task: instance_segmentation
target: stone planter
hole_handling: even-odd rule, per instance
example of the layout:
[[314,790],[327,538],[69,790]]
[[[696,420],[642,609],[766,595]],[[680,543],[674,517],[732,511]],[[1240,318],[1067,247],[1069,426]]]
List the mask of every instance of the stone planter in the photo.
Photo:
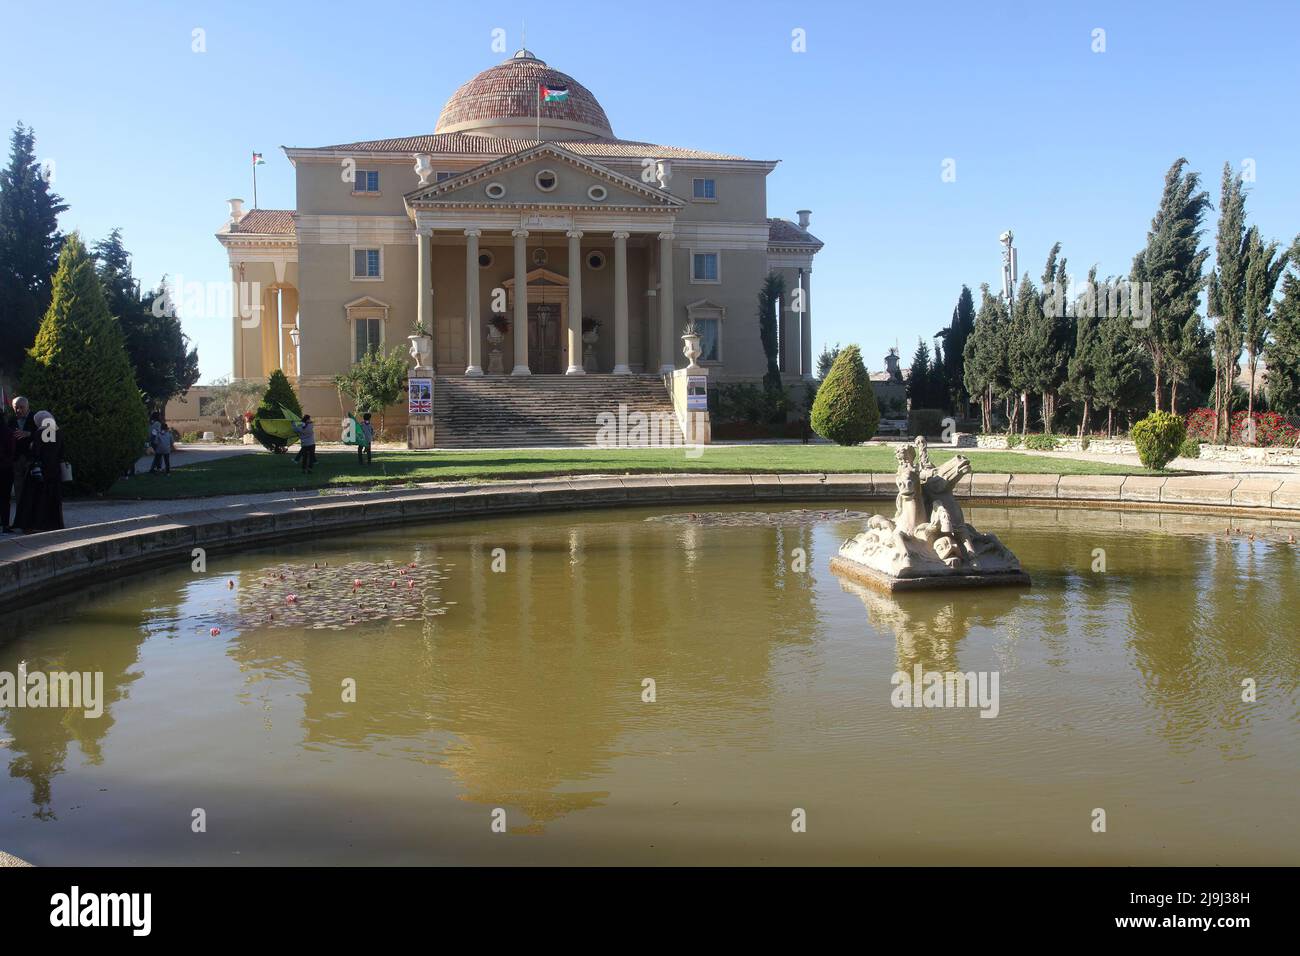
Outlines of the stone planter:
[[432,354],[433,344],[432,335],[415,333],[408,336],[410,343],[409,353],[418,368],[433,368],[433,362]]
[[688,368],[694,369],[699,367],[696,361],[702,353],[699,343],[700,338],[699,333],[689,332],[682,335],[683,346],[682,350],[683,354],[688,360]]
[[501,349],[505,336],[504,332],[495,325],[489,323],[487,330],[487,336],[489,348],[488,374],[501,374],[503,370],[503,363]]
[[589,373],[597,373],[597,366],[594,348],[598,340],[598,331],[594,328],[583,332],[581,337],[583,344],[583,369]]

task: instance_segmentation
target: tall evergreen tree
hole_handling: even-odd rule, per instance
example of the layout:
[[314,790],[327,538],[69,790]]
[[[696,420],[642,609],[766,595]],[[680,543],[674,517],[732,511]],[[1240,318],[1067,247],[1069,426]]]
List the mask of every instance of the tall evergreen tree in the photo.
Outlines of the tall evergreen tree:
[[1233,174],[1230,164],[1224,163],[1216,243],[1216,266],[1209,278],[1208,299],[1208,312],[1214,322],[1215,382],[1214,392],[1215,424],[1215,440],[1222,434],[1226,443],[1229,429],[1228,418],[1232,392],[1239,368],[1239,358],[1241,353],[1246,274],[1246,261],[1248,253],[1244,189],[1241,177]]
[[777,271],[771,271],[765,278],[758,295],[758,313],[760,336],[767,362],[767,370],[764,376],[765,387],[769,389],[778,389],[782,386],[779,365],[778,314],[786,288],[784,278]]
[[[1289,271],[1282,282],[1283,294],[1275,311],[1271,338],[1265,349],[1268,366],[1267,394],[1270,410],[1293,415],[1300,414],[1300,275]],[[1300,255],[1300,242],[1293,250],[1293,263]]]
[[951,410],[953,405],[947,373],[946,359],[940,340],[936,339],[929,370],[928,402],[930,407],[946,410]]
[[1084,437],[1089,432],[1092,406],[1095,396],[1096,354],[1099,338],[1099,325],[1096,305],[1097,273],[1095,265],[1089,272],[1087,289],[1075,300],[1075,341],[1073,351],[1067,363],[1067,378],[1062,391],[1072,400],[1080,403],[1080,416],[1079,435]]
[[909,375],[906,386],[907,397],[911,400],[912,409],[931,407],[927,404],[929,402],[931,393],[930,351],[924,340],[918,339],[918,345],[913,357]]
[[970,289],[964,283],[950,323],[947,328],[941,330],[936,334],[942,343],[944,376],[950,395],[948,400],[957,413],[963,416],[968,412],[968,406],[973,397],[965,385],[965,346],[973,330],[975,319],[975,310]]
[[1023,278],[1014,303],[1009,331],[1008,356],[1011,383],[1020,397],[1022,413],[1021,434],[1027,433],[1030,395],[1041,394],[1044,431],[1050,432],[1052,425],[1054,394],[1061,381],[1065,355],[1059,345],[1055,320],[1044,312],[1043,301],[1027,273]]
[[110,313],[92,259],[75,231],[65,242],[53,283],[51,302],[23,368],[20,382],[34,409],[49,409],[57,423],[77,485],[97,493],[107,490],[140,453],[147,428],[146,414],[136,389],[121,329]]
[[1248,386],[1248,420],[1253,421],[1256,378],[1259,358],[1265,347],[1273,315],[1273,296],[1278,282],[1290,259],[1291,250],[1280,251],[1278,242],[1263,243],[1256,227],[1251,227],[1247,239],[1246,281],[1243,305],[1242,338],[1247,358]]
[[130,256],[122,242],[120,229],[114,229],[107,238],[97,243],[94,248],[98,273],[109,308],[121,325],[139,389],[148,405],[161,408],[171,398],[188,390],[198,378],[198,357],[182,330],[179,318],[172,309],[163,308],[164,294],[161,288],[141,295],[138,281],[133,277]]
[[1108,314],[1098,322],[1096,348],[1091,352],[1094,357],[1092,387],[1097,406],[1107,410],[1107,437],[1113,435],[1115,412],[1130,408],[1139,399],[1143,385],[1143,359],[1130,316]]
[[992,432],[992,411],[994,399],[1006,393],[1009,387],[1005,335],[1009,319],[1003,299],[992,295],[987,284],[981,284],[981,305],[963,351],[963,383],[968,394],[980,403],[983,429],[986,433]]
[[1164,407],[1163,389],[1179,374],[1178,350],[1188,322],[1195,315],[1199,291],[1203,283],[1202,270],[1209,253],[1207,249],[1199,247],[1203,220],[1210,205],[1208,193],[1200,189],[1199,173],[1184,171],[1188,160],[1180,157],[1168,170],[1160,204],[1151,224],[1146,247],[1135,256],[1131,273],[1136,295],[1149,282],[1150,299],[1143,298],[1151,313],[1138,319],[1140,339],[1149,356],[1154,376],[1154,398],[1157,411]]
[[0,372],[15,374],[22,366],[26,350],[33,344],[42,317],[50,303],[52,276],[57,266],[62,238],[58,230],[58,215],[67,209],[60,196],[52,192],[35,154],[35,138],[33,130],[19,122],[12,134],[9,166],[0,172]]

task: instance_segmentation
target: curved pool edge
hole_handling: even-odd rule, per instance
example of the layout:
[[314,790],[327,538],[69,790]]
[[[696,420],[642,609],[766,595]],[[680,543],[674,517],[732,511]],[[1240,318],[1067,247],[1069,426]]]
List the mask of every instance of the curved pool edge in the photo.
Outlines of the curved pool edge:
[[[796,502],[893,499],[897,490],[893,474],[813,474],[681,474],[565,477],[294,497],[255,505],[203,508],[199,498],[193,510],[103,523],[0,541],[0,600],[21,594],[25,601],[105,576],[128,572],[182,557],[189,561],[197,547],[209,551],[270,544],[317,535],[369,529],[409,522],[423,523],[491,515],[625,506]],[[973,506],[994,506],[1003,504],[1213,514],[1300,522],[1300,483],[1267,478],[1012,474],[973,474],[960,483],[957,494]]]

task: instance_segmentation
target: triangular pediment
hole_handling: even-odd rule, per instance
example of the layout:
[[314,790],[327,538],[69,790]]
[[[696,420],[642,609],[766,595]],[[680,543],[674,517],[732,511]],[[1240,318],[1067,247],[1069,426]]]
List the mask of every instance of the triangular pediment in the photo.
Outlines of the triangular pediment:
[[472,206],[481,208],[522,209],[571,208],[674,211],[685,206],[681,200],[664,191],[617,172],[551,143],[544,143],[492,161],[438,183],[421,186],[406,196],[407,207],[429,209]]
[[[567,288],[569,284],[568,277],[554,272],[548,269],[540,267],[526,273],[526,286],[554,286]],[[513,289],[516,283],[515,278],[512,277],[503,281],[502,285],[508,289]]]

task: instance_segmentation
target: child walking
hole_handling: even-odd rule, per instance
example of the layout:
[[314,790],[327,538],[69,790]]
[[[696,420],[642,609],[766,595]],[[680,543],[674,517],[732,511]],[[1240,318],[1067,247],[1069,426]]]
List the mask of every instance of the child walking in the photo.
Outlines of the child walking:
[[357,437],[358,464],[369,464],[372,460],[372,446],[374,431],[370,413],[365,413],[360,424],[360,433]]

